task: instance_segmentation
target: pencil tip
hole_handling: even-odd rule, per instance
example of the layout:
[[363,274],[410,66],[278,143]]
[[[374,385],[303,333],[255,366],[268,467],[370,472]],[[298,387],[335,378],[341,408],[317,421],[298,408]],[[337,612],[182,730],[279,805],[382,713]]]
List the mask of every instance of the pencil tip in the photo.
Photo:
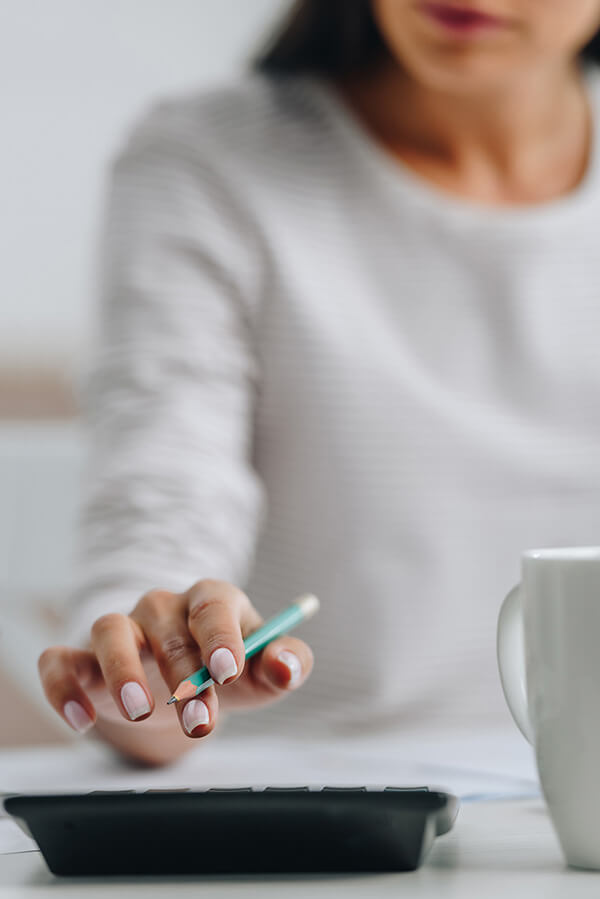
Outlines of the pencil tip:
[[168,701],[167,700],[167,705],[169,705],[177,701],[177,697],[173,696],[172,695]]

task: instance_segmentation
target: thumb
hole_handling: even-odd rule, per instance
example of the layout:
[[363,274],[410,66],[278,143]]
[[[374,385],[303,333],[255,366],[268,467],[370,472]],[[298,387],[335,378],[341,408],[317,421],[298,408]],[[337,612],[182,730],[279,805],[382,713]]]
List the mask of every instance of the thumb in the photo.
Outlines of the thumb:
[[267,645],[264,650],[249,662],[252,680],[272,690],[278,694],[282,691],[293,690],[301,686],[309,675],[313,667],[314,656],[311,649],[307,644],[296,638],[285,636]]

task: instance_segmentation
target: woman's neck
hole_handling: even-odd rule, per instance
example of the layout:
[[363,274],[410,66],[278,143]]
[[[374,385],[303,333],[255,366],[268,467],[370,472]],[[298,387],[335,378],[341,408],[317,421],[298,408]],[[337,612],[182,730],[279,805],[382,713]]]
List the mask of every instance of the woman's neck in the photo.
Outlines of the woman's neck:
[[543,202],[569,192],[579,183],[586,169],[591,141],[591,117],[578,65],[574,64],[533,71],[492,92],[457,95],[431,89],[410,78],[399,66],[390,64],[366,77],[345,81],[338,86],[346,100],[365,126],[387,151],[425,177],[448,190],[482,202],[501,205]]

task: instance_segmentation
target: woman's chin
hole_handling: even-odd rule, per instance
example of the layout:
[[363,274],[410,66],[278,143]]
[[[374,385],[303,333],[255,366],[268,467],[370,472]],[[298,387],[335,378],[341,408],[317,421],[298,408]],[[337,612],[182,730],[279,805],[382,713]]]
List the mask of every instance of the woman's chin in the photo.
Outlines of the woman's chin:
[[513,88],[519,81],[518,69],[514,68],[507,72],[506,66],[496,64],[489,58],[475,58],[466,54],[462,57],[457,53],[449,54],[442,58],[414,60],[413,65],[405,65],[405,69],[412,78],[424,87],[433,91],[458,97],[486,97]]

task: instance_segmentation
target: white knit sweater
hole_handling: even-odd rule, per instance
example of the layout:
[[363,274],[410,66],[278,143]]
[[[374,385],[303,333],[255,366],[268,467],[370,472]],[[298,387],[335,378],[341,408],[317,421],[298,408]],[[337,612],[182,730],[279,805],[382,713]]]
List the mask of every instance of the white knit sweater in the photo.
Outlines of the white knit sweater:
[[92,448],[72,632],[81,638],[93,619],[107,610],[128,611],[149,587],[183,590],[201,577],[220,577],[242,586],[265,617],[276,612],[302,591],[316,592],[323,611],[300,631],[315,650],[315,672],[302,689],[271,709],[230,717],[225,727],[234,733],[260,729],[302,732],[402,731],[410,727],[508,724],[495,664],[495,625],[501,599],[518,578],[520,551],[537,545],[600,544],[600,144],[600,71],[586,75],[597,124],[593,155],[584,182],[566,198],[528,208],[489,208],[455,198],[431,185],[380,151],[328,88],[311,79],[275,84],[256,76],[229,88],[171,98],[155,106],[137,125],[114,163],[103,259],[103,330],[89,390]]

